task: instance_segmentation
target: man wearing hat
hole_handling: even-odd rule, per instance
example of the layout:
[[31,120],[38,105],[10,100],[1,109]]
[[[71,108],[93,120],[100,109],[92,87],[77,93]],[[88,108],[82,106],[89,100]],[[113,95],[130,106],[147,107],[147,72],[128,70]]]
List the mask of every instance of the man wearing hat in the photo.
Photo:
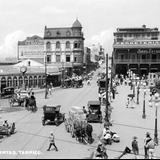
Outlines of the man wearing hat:
[[135,154],[135,159],[137,159],[137,155],[139,155],[139,150],[137,138],[135,135],[133,138],[132,145],[132,149],[134,156]]
[[48,147],[47,151],[51,151],[50,150],[53,144],[53,146],[54,146],[56,151],[58,151],[58,149],[56,145],[55,144],[55,138],[53,133],[51,132],[49,139],[50,143],[49,148]]
[[149,132],[148,133],[147,131],[146,136],[144,140],[144,149],[145,155],[145,159],[148,159],[149,157],[149,155],[148,150],[149,152],[148,144],[152,139]]

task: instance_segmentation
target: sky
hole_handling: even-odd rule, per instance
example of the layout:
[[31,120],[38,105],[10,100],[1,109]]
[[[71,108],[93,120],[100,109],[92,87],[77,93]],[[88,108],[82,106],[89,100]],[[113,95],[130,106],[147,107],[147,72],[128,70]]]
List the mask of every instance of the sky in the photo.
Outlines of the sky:
[[1,60],[7,57],[17,57],[17,42],[25,39],[26,37],[35,35],[44,36],[44,30],[45,26],[54,28],[55,27],[71,27],[76,18],[82,23],[85,40],[85,47],[100,43],[105,49],[105,53],[112,54],[113,34],[116,30],[116,28],[125,27],[140,27],[144,24],[152,28],[156,27],[160,28],[160,0],[0,0],[0,58]]

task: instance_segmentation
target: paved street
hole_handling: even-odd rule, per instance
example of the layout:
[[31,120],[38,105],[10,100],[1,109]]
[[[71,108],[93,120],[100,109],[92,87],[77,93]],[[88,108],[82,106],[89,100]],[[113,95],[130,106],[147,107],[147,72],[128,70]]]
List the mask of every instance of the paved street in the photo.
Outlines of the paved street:
[[[83,106],[87,104],[88,100],[98,100],[98,94],[97,92],[98,88],[96,84],[96,76],[92,82],[92,86],[84,86],[84,88],[76,89],[57,89],[46,101],[44,98],[44,93],[42,92],[36,93],[37,103],[39,108],[38,112],[34,113],[29,112],[24,110],[15,112],[6,113],[2,113],[1,115],[3,119],[8,119],[8,121],[15,121],[16,123],[17,133],[8,138],[5,138],[0,144],[1,151],[16,151],[15,154],[0,154],[0,159],[11,158],[19,159],[22,158],[41,158],[39,159],[46,158],[85,158],[90,157],[91,153],[95,150],[98,140],[98,137],[101,133],[103,128],[103,124],[93,124],[94,129],[93,136],[95,138],[95,142],[91,145],[84,145],[79,143],[68,133],[65,130],[64,123],[57,127],[53,125],[42,126],[41,122],[41,118],[43,114],[42,109],[44,104],[50,105],[55,104],[62,104],[61,112],[65,113],[67,114],[71,106]],[[154,108],[148,107],[149,91],[147,92],[146,101],[146,110],[147,118],[142,120],[143,93],[143,89],[140,90],[140,104],[136,105],[134,109],[128,108],[127,109],[125,105],[128,94],[132,93],[129,86],[120,86],[117,88],[118,92],[115,99],[112,103],[113,111],[112,115],[113,125],[112,130],[118,133],[121,139],[121,143],[114,143],[110,146],[107,146],[107,151],[109,158],[113,159],[119,156],[127,145],[130,149],[131,147],[132,136],[137,136],[139,143],[141,158],[143,158],[144,151],[143,150],[143,142],[146,132],[149,131],[153,138],[154,132],[154,118],[155,112]],[[59,152],[52,151],[48,152],[46,150],[49,144],[47,136],[48,137],[51,131],[55,132],[56,142],[57,147],[58,145]],[[39,153],[35,153],[29,154],[20,153],[19,151],[39,151]],[[156,149],[156,156],[160,158],[160,145]],[[134,155],[127,155],[123,158],[132,158]],[[158,128],[160,125],[160,117],[158,120]],[[7,104],[7,100],[2,102]],[[160,127],[159,130],[159,137],[160,135]]]
[[[96,83],[96,79],[94,79],[91,86],[85,86],[84,88],[76,89],[62,89],[56,90],[46,101],[44,98],[44,93],[36,93],[37,102],[39,109],[37,113],[31,113],[27,111],[21,111],[17,112],[5,113],[1,114],[3,119],[8,119],[8,121],[15,121],[16,123],[17,133],[8,138],[4,139],[0,144],[1,151],[16,151],[17,154],[20,151],[40,151],[40,154],[36,155],[32,154],[18,154],[13,155],[6,154],[0,155],[0,158],[4,159],[7,158],[13,158],[17,159],[22,158],[59,158],[57,159],[64,158],[84,158],[89,157],[92,151],[93,151],[93,147],[97,142],[97,137],[101,132],[102,128],[102,124],[93,124],[94,129],[93,136],[95,138],[95,142],[92,146],[88,145],[79,144],[69,133],[67,133],[63,124],[57,127],[53,125],[54,126],[42,126],[41,118],[43,114],[42,110],[42,106],[45,104],[49,105],[60,104],[62,105],[61,112],[65,113],[67,114],[71,106],[82,106],[87,104],[88,100],[98,100],[98,95],[97,91],[98,89]],[[52,151],[48,153],[46,150],[49,144],[48,137],[51,131],[55,132],[56,142],[57,147],[58,145],[59,152]]]

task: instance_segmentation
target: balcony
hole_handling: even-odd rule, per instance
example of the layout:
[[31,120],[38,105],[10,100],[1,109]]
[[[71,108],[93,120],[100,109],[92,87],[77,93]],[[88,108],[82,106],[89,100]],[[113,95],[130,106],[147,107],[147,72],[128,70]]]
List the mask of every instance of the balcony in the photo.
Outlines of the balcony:
[[146,64],[144,63],[149,64],[147,63],[154,64],[159,64],[160,63],[160,59],[114,59],[114,63],[119,63],[123,64],[126,63],[124,64],[128,63],[132,64],[130,63],[134,64],[138,64],[136,63],[142,64],[140,63]]
[[130,41],[122,42],[115,42],[113,45],[114,48],[160,48],[160,41],[155,40],[157,41],[151,40],[153,41],[138,41],[128,42]]

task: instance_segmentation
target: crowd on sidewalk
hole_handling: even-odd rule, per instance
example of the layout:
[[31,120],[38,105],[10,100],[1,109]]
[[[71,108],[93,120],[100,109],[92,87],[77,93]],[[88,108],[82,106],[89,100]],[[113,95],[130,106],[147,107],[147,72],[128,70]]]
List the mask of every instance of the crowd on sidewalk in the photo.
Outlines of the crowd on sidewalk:
[[[145,159],[153,159],[156,157],[155,152],[156,145],[157,145],[149,132],[146,132],[146,136],[144,138],[144,155],[140,155],[139,150],[139,146],[138,137],[137,137],[133,135],[133,139],[131,141],[130,146],[132,147],[126,147],[122,154],[117,158],[119,159],[123,157],[123,156],[127,154],[133,154],[135,159],[139,159],[140,157],[144,156]],[[140,88],[145,83],[147,87],[148,83],[146,82],[148,82],[146,77],[138,78],[136,79],[139,79],[135,81],[135,78],[134,80],[127,76],[119,75],[121,76],[116,75],[113,79],[113,81],[112,83],[116,86],[120,86],[118,85],[125,86],[130,86],[130,89],[133,90],[133,96],[129,97],[127,97],[126,104],[126,108],[130,107],[134,108],[136,103],[134,97],[135,99],[136,86],[137,88],[137,94],[139,94],[138,86]],[[96,150],[95,157],[108,158],[109,158],[107,152],[106,145],[110,144],[112,143],[106,143],[102,140],[105,140],[103,139],[113,141],[113,139],[111,133],[114,133],[110,130],[110,126],[104,123],[104,127],[102,136],[99,142]],[[112,99],[113,101],[115,97],[109,92],[109,103],[112,103]],[[99,97],[99,99],[102,103],[102,97],[103,97],[107,96],[103,93],[102,95],[100,92]],[[119,139],[118,133],[116,136],[118,137]],[[152,99],[152,95],[151,93],[151,97]],[[111,114],[110,115],[111,117]]]

